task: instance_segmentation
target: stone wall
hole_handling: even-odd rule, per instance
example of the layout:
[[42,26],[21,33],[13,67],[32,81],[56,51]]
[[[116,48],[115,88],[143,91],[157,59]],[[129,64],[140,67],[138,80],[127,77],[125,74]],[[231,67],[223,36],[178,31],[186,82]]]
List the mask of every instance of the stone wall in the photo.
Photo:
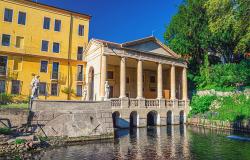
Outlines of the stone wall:
[[32,111],[33,115],[31,116],[30,123],[33,129],[38,135],[52,137],[52,136],[65,137],[77,137],[105,135],[113,135],[113,130],[112,115],[111,106],[110,102],[93,102],[71,101],[43,101],[37,100],[33,102],[32,107]]
[[29,112],[28,110],[20,109],[0,109],[0,128],[2,127],[17,128],[21,127],[27,123]]
[[233,122],[225,121],[213,120],[205,119],[197,117],[195,118],[188,118],[187,123],[187,124],[191,125],[202,126],[210,128],[226,129],[229,130],[237,130],[241,131],[250,132],[250,120],[239,121]]
[[216,91],[212,89],[213,90],[205,90],[197,91],[197,95],[200,96],[210,95],[223,96],[230,96],[236,94],[242,94],[242,93],[248,96],[250,95],[250,89],[246,89],[243,91],[236,91],[226,92],[220,91]]

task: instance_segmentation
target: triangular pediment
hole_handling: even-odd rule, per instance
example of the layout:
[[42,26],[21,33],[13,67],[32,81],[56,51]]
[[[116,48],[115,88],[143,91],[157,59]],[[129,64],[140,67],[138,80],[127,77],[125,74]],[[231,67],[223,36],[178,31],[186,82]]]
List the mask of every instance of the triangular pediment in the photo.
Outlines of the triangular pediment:
[[144,52],[150,52],[165,55],[173,57],[177,57],[179,56],[175,53],[165,45],[158,40],[154,37],[149,37],[147,38],[141,39],[134,41],[123,43],[122,46],[128,48],[133,49]]

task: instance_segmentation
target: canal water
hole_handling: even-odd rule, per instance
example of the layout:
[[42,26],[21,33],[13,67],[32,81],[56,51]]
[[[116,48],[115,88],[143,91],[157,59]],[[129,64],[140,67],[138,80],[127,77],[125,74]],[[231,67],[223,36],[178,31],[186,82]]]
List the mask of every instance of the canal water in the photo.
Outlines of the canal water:
[[172,159],[176,160],[187,159],[221,160],[225,159],[240,160],[250,159],[250,142],[233,140],[226,137],[230,135],[238,135],[244,137],[250,137],[250,135],[235,133],[229,131],[215,130],[182,125],[182,126],[149,127],[147,128],[135,128],[131,130],[118,130],[114,133],[116,137],[114,141],[106,142],[102,142],[98,141],[85,144],[70,146],[66,146],[47,150],[30,156],[34,159],[53,160],[80,160],[84,159],[89,160],[100,160],[123,159],[144,159],[148,160],[161,159]]

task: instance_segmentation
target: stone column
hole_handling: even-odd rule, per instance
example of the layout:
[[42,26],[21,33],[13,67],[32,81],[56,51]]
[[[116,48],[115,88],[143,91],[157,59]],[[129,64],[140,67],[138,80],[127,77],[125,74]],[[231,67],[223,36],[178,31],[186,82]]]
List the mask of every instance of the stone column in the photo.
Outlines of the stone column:
[[175,74],[175,66],[173,65],[172,64],[171,69],[170,81],[171,91],[171,100],[175,100],[176,98],[176,89]]
[[120,63],[120,98],[125,98],[126,96],[126,61],[125,57],[122,57]]
[[163,98],[163,94],[162,91],[163,93],[163,89],[162,86],[163,88],[162,75],[162,64],[160,63],[158,63],[157,74],[157,97],[158,99],[162,99]]
[[137,67],[137,99],[139,99],[143,98],[143,71],[142,60],[138,60]]
[[105,94],[105,84],[107,72],[107,58],[104,54],[101,58],[101,75],[100,90],[100,96],[103,101]]
[[187,92],[187,70],[184,66],[182,73],[182,98],[183,100],[187,100],[188,99]]

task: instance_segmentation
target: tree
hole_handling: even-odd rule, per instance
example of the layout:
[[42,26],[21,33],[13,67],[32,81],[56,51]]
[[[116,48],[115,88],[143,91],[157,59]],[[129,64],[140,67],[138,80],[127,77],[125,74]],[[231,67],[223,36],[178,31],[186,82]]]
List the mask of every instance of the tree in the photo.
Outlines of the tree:
[[190,67],[194,74],[198,72],[205,54],[209,52],[212,55],[219,56],[223,62],[235,62],[235,56],[249,52],[250,48],[250,10],[249,12],[250,1],[244,0],[186,0],[179,8],[178,12],[172,19],[166,30],[164,37],[167,44],[176,52],[182,55],[186,55],[187,54],[192,57],[190,63]]
[[208,18],[206,13],[206,9],[204,5],[207,0],[188,0],[182,4],[179,9],[178,13],[173,17],[171,22],[167,28],[164,37],[167,44],[176,52],[182,55],[189,55],[192,57],[191,62],[192,60],[191,70],[195,72],[198,71],[200,65],[201,65],[204,58],[204,54],[207,53],[211,35],[208,28]]
[[250,5],[250,1],[244,0],[208,0],[204,5],[207,11],[208,19],[208,24],[209,30],[213,37],[213,45],[210,49],[214,52],[222,56],[225,62],[234,62],[234,55],[239,54],[245,53],[245,52],[249,51],[250,45],[250,14],[249,9]]

